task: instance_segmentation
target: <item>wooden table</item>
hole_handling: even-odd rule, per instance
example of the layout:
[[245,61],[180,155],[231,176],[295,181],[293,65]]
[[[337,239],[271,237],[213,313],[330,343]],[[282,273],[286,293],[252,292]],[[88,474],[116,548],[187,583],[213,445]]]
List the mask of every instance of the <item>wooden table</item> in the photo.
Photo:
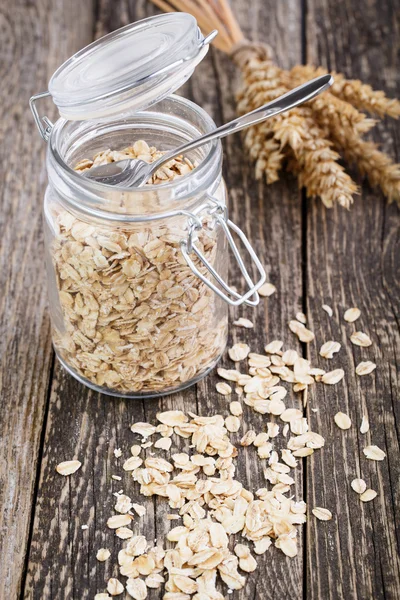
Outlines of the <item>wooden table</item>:
[[[229,597],[236,599],[400,599],[399,520],[400,490],[398,372],[399,340],[398,209],[365,184],[350,213],[341,208],[325,209],[319,200],[307,200],[290,176],[270,187],[254,181],[253,170],[238,136],[226,139],[224,170],[230,194],[231,216],[242,225],[256,248],[278,292],[254,311],[242,308],[232,313],[254,319],[257,333],[234,329],[230,340],[249,340],[253,349],[261,350],[266,341],[279,338],[312,359],[314,365],[325,366],[318,354],[319,344],[330,339],[338,340],[343,348],[332,364],[345,368],[346,378],[339,386],[313,386],[306,412],[312,427],[326,438],[326,446],[298,469],[295,494],[309,505],[329,507],[335,516],[331,522],[320,523],[311,515],[300,536],[301,551],[292,561],[272,547],[260,560],[257,572],[249,576],[244,590]],[[114,559],[121,542],[104,526],[113,509],[112,495],[120,486],[109,477],[117,469],[113,448],[129,448],[133,438],[128,425],[137,420],[153,420],[157,411],[174,407],[206,414],[226,411],[226,400],[214,392],[214,374],[186,392],[158,400],[134,401],[113,399],[89,391],[66,374],[54,358],[51,343],[44,268],[41,205],[46,182],[45,149],[28,110],[29,95],[46,89],[48,78],[62,61],[96,37],[155,12],[146,0],[46,0],[3,2],[0,11],[1,94],[0,117],[2,200],[0,250],[1,365],[0,518],[0,599],[92,599],[116,571],[115,560],[98,563],[94,555],[100,546],[112,547]],[[395,9],[400,7],[394,0],[302,0],[236,0],[233,4],[248,37],[270,42],[282,67],[308,61],[358,77],[393,96],[400,93],[396,56],[398,49]],[[183,93],[205,108],[219,125],[235,115],[234,89],[235,69],[227,58],[214,49],[197,69]],[[352,305],[362,310],[358,328],[369,333],[374,345],[367,352],[348,343],[353,327],[343,321],[343,311]],[[139,526],[150,540],[166,531],[163,502],[148,500],[146,517]],[[286,323],[303,309],[319,343],[297,347]],[[236,474],[255,490],[264,484],[259,464],[242,452]],[[399,129],[390,121],[379,126],[377,137],[386,151],[399,158]],[[360,473],[379,494],[373,502],[362,505],[348,483]],[[55,472],[57,462],[79,456],[84,464],[78,476],[64,479]],[[361,449],[371,442],[385,450],[388,459],[380,463],[365,460]],[[378,364],[375,374],[362,378],[355,376],[355,365],[365,356]],[[333,416],[339,409],[350,414],[354,426],[344,433],[334,425]],[[372,430],[365,437],[358,432],[362,414],[368,415]],[[260,416],[246,410],[245,419],[260,428]],[[334,308],[330,319],[320,306],[325,303]],[[237,283],[238,273],[232,262],[230,276]],[[291,397],[292,406],[299,406],[299,395]],[[161,598],[157,590],[148,597]]]

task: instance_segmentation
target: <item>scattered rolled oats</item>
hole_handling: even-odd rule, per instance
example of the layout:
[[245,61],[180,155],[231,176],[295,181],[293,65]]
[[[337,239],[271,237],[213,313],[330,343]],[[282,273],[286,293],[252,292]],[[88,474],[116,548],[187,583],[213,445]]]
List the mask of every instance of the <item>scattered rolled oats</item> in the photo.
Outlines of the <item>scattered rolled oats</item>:
[[112,596],[120,595],[124,590],[124,586],[122,584],[118,579],[114,578],[110,578],[107,585],[107,589],[109,593]]
[[257,436],[256,432],[252,430],[250,430],[245,433],[243,437],[241,438],[240,443],[243,446],[248,446],[252,444],[256,438]]
[[365,491],[367,487],[365,481],[362,479],[355,479],[351,481],[351,486],[354,491],[359,494],[363,494]]
[[[269,438],[273,438],[277,436],[279,433],[279,426],[277,423],[269,422],[267,424],[267,433],[269,437]],[[282,419],[282,414],[281,417]]]
[[331,307],[328,305],[324,304],[323,303],[322,308],[329,316],[330,317],[332,317],[333,313],[333,311]]
[[367,502],[371,501],[377,497],[377,492],[371,489],[368,489],[360,495],[360,500],[363,502]]
[[304,343],[309,343],[314,340],[315,336],[314,333],[307,329],[303,324],[295,320],[289,321],[289,327],[292,332],[296,334],[300,341]]
[[343,379],[344,375],[344,373],[343,369],[338,369],[325,373],[322,377],[322,382],[326,384],[333,385],[339,382]]
[[133,537],[133,531],[127,527],[120,527],[116,529],[115,533],[117,537],[124,540],[129,539]]
[[115,515],[111,517],[107,520],[107,526],[111,529],[117,529],[121,527],[125,526],[131,523],[133,517],[131,515],[125,514],[121,514],[119,515]]
[[153,573],[149,575],[145,578],[145,583],[148,588],[157,589],[161,587],[161,586],[165,581],[164,577],[159,573]]
[[363,449],[363,452],[366,457],[367,458],[371,460],[380,461],[384,460],[386,456],[385,452],[375,445],[370,445]]
[[243,413],[242,405],[237,401],[232,401],[229,406],[229,407],[231,414],[237,417],[241,416]]
[[96,559],[101,562],[103,562],[107,560],[110,557],[111,553],[108,549],[104,548],[100,548],[97,552],[96,555]]
[[335,413],[334,420],[337,426],[341,429],[345,430],[350,429],[351,425],[351,420],[348,415],[342,412]]
[[171,410],[161,413],[157,413],[157,419],[162,423],[170,427],[180,426],[183,424],[188,422],[188,418],[182,411],[178,410]]
[[146,513],[146,511],[145,507],[136,503],[133,503],[132,506],[133,509],[139,517],[143,517]]
[[258,291],[259,295],[264,297],[268,297],[275,293],[276,292],[276,288],[273,284],[269,283],[265,283],[260,287]]
[[[126,513],[109,518],[108,525],[130,537],[118,556],[121,574],[128,577],[127,592],[138,600],[145,600],[148,587],[157,589],[165,582],[165,598],[171,600],[187,600],[194,594],[195,600],[204,600],[220,597],[215,587],[217,572],[231,591],[243,588],[245,579],[237,569],[251,573],[256,567],[256,562],[246,544],[236,544],[234,555],[229,549],[229,535],[240,533],[241,539],[252,543],[255,555],[265,553],[272,543],[290,558],[297,555],[296,528],[307,520],[305,502],[297,502],[290,496],[295,480],[290,471],[298,466],[299,458],[309,456],[325,444],[324,438],[309,428],[308,420],[298,408],[286,408],[284,401],[288,391],[282,382],[305,392],[316,380],[334,384],[345,376],[342,368],[329,372],[313,367],[294,350],[282,351],[283,342],[276,340],[265,346],[266,355],[251,352],[247,344],[235,344],[229,352],[233,360],[247,359],[248,375],[237,370],[218,368],[218,375],[240,389],[241,402],[233,401],[229,403],[230,415],[187,416],[181,411],[167,411],[156,415],[160,424],[155,427],[148,423],[135,424],[131,429],[145,440],[156,432],[162,437],[153,444],[153,450],[170,448],[172,434],[186,439],[192,453],[180,452],[172,455],[170,462],[150,452],[143,461],[140,456],[142,449],[138,444],[132,447],[132,456],[127,465],[144,496],[161,496],[177,514],[166,514],[166,521],[179,522],[166,536],[174,547],[164,550],[158,547],[151,548],[143,536],[135,536],[132,530],[119,522],[119,517],[134,517]],[[253,446],[262,462],[262,468],[268,488],[260,488],[254,495],[235,479],[234,459],[238,453],[228,434],[238,431],[243,410],[242,402],[267,418],[264,432],[247,431],[239,441],[242,446]],[[350,487],[362,496],[366,492],[377,495],[361,480],[353,480]],[[145,508],[131,503],[121,490],[116,503],[122,510],[131,504],[133,510]],[[284,425],[282,432],[287,446],[282,448],[276,442],[280,427],[269,415],[276,415]],[[328,509],[316,507],[311,511],[319,520],[330,520],[333,516]],[[337,413],[334,420],[340,428],[348,428],[351,424],[347,414]],[[225,393],[232,392],[231,386],[224,382],[218,382]],[[303,330],[299,337],[304,335],[305,325],[298,321],[296,326]],[[169,288],[174,296],[182,290]],[[331,347],[325,353],[333,354]]]
[[249,329],[254,328],[254,324],[249,319],[241,317],[232,323],[234,324],[232,325]]
[[217,371],[218,375],[224,379],[228,380],[229,381],[233,381],[237,382],[242,375],[239,371],[233,369],[229,370],[222,368],[218,368]]
[[114,507],[117,513],[118,512],[122,514],[128,513],[131,509],[133,505],[132,506],[131,498],[123,494],[118,494],[117,497],[117,501],[115,507]]
[[357,308],[356,307],[348,309],[347,309],[344,314],[344,320],[351,323],[356,321],[359,317],[361,315],[361,311]]
[[148,423],[138,422],[139,423],[134,423],[131,427],[131,431],[140,435],[144,438],[150,437],[152,435],[156,432],[156,427]]
[[143,461],[140,457],[136,456],[132,456],[126,460],[123,465],[123,469],[126,471],[133,471],[139,467],[140,467],[143,462]]
[[229,357],[234,361],[236,362],[246,359],[250,351],[250,347],[247,344],[243,343],[238,343],[228,350]]
[[341,346],[342,345],[338,342],[332,341],[328,341],[321,346],[320,353],[321,356],[328,359],[332,359],[334,354],[335,353],[336,353],[340,350]]
[[369,424],[368,417],[364,415],[363,415],[361,424],[360,428],[360,432],[363,434],[367,433],[369,430]]
[[237,416],[231,415],[225,419],[225,425],[226,429],[230,432],[236,432],[239,430],[240,426],[240,420]]
[[216,384],[216,388],[217,392],[223,395],[229,395],[232,393],[232,389],[230,385],[229,387],[229,384],[223,382],[219,382]]
[[162,437],[154,443],[154,448],[157,448],[162,449],[167,451],[171,448],[172,442],[172,440],[168,437]]
[[82,463],[80,461],[76,460],[72,460],[70,461],[66,461],[59,463],[56,467],[56,471],[60,474],[64,476],[66,476],[70,475],[74,473],[80,468]]
[[283,345],[283,341],[279,340],[273,340],[273,341],[266,345],[265,348],[265,352],[269,354],[277,354],[281,349]]
[[328,509],[319,507],[316,507],[312,509],[312,511],[313,515],[320,520],[327,521],[332,519],[332,514]]
[[367,375],[373,372],[376,368],[376,364],[371,361],[363,361],[365,362],[360,362],[356,368],[356,374],[360,376]]
[[307,321],[306,315],[305,314],[301,312],[297,312],[296,315],[296,320],[303,324],[305,324]]
[[293,350],[288,350],[284,352],[282,356],[282,360],[286,366],[293,366],[299,357],[297,351]]
[[147,591],[145,582],[139,578],[128,578],[126,585],[126,590],[131,597],[135,600],[145,600],[147,596]]
[[362,332],[354,332],[350,337],[351,342],[355,345],[363,347],[368,347],[372,345],[372,342],[368,335]]

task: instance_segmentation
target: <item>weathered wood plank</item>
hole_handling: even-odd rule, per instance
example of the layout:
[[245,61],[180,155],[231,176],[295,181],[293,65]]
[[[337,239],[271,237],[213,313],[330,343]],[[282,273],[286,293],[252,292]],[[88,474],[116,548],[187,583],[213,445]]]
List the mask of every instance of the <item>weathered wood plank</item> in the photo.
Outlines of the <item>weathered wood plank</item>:
[[[255,323],[254,331],[231,327],[230,343],[245,342],[256,352],[261,352],[268,341],[281,338],[287,347],[296,348],[301,355],[301,349],[287,327],[287,323],[302,307],[302,266],[301,262],[302,226],[301,201],[295,182],[290,180],[271,186],[255,182],[253,165],[249,163],[246,150],[242,149],[240,136],[225,138],[225,176],[230,193],[231,219],[242,226],[246,234],[253,243],[267,270],[268,279],[276,285],[277,293],[269,299],[263,300],[257,310],[247,307],[231,310],[231,321],[242,315]],[[231,4],[248,39],[267,41],[275,49],[277,61],[285,67],[289,67],[301,61],[301,16],[299,2],[285,2],[285,8],[281,3],[265,2],[246,4],[239,0]],[[303,571],[302,536],[299,530],[299,555],[294,559],[289,559],[274,549],[257,558],[258,570],[248,577],[246,586],[237,598],[253,598],[259,600],[286,599],[299,599],[303,597]],[[221,53],[214,53],[215,66],[222,114],[214,117],[218,124],[235,118],[235,72]],[[248,485],[253,492],[265,485],[260,462],[253,449],[241,449],[239,445],[239,455],[237,461],[237,477]],[[204,414],[213,410],[225,414],[227,401],[214,393],[214,387],[218,377],[206,378],[200,385]],[[273,419],[256,414],[244,404],[243,430],[252,429],[262,431],[266,422]],[[301,500],[303,492],[302,469],[300,465],[295,471],[296,485],[293,493]],[[302,408],[299,395],[289,394],[285,400],[287,407]],[[231,275],[240,290],[243,284],[233,259],[230,266]],[[232,368],[232,362],[225,356],[222,365],[228,368]],[[291,14],[292,18],[287,21],[286,14]]]
[[[308,202],[307,239],[307,304],[310,323],[318,342],[309,348],[312,361],[325,369],[343,367],[346,373],[345,380],[332,389],[319,387],[309,404],[319,409],[317,413],[309,412],[309,419],[326,438],[326,448],[310,461],[307,473],[308,503],[312,506],[327,506],[335,515],[330,523],[318,523],[312,517],[308,525],[307,540],[308,556],[307,597],[311,599],[368,598],[400,598],[400,576],[398,516],[400,498],[399,479],[399,407],[397,401],[399,332],[397,318],[399,309],[398,246],[398,208],[388,205],[379,193],[365,186],[350,213],[340,209],[327,211],[317,202]],[[348,0],[340,3],[310,0],[308,8],[307,37],[307,57],[310,62],[322,64],[354,78],[359,78],[398,97],[400,89],[395,59],[398,52],[395,16],[396,3]],[[373,502],[363,505],[349,486],[354,477],[362,477],[379,495]],[[379,130],[379,138],[384,148],[398,158],[399,148],[394,123],[385,123]],[[339,341],[343,347],[331,362],[318,357],[319,345],[330,339]],[[371,442],[386,451],[387,459],[381,463],[369,462],[361,451]],[[355,329],[367,332],[374,343],[370,348],[357,348],[350,343],[349,336]],[[333,424],[333,415],[340,410],[349,414],[353,424],[349,431],[341,431]],[[369,358],[379,366],[373,374],[363,377],[355,375],[356,364]],[[358,306],[363,313],[354,325],[343,321],[343,312],[350,306]],[[371,431],[364,436],[358,431],[363,413],[369,416]],[[334,308],[332,320],[321,309],[323,301]]]
[[61,4],[44,0],[29,4],[18,0],[11,3],[2,3],[0,10],[0,74],[2,82],[0,109],[0,177],[1,183],[0,240],[0,389],[1,404],[0,423],[0,544],[2,555],[0,562],[0,598],[17,598],[21,584],[23,566],[28,540],[32,502],[52,357],[42,246],[41,204],[46,180],[44,163],[45,147],[37,131],[28,107],[28,100],[31,95],[46,89],[48,78],[61,60],[90,39],[92,10],[90,2],[83,4],[75,2]]
[[[141,402],[112,399],[89,392],[75,382],[57,366],[50,399],[49,415],[44,443],[44,453],[25,593],[25,598],[92,598],[97,591],[104,590],[107,578],[116,573],[116,556],[120,543],[104,525],[114,505],[111,492],[124,487],[133,497],[137,491],[112,454],[115,447],[122,447],[125,456],[134,439],[128,424],[140,420],[153,420],[157,411],[174,407],[206,414],[220,412],[227,414],[227,401],[214,392],[215,377],[211,377],[193,389],[164,399]],[[262,257],[270,278],[278,286],[278,294],[261,305],[254,314],[249,309],[236,311],[256,320],[256,334],[247,335],[242,329],[232,332],[232,340],[249,340],[253,349],[261,350],[266,341],[279,337],[290,341],[285,324],[301,307],[301,205],[294,181],[268,188],[253,181],[253,171],[241,147],[240,138],[227,140],[225,170],[233,219],[243,226]],[[249,24],[249,36],[267,39],[277,46],[281,63],[292,64],[300,57],[300,16],[298,3],[292,0],[286,4],[294,16],[287,30],[282,8],[271,2],[259,2],[246,6],[237,0],[235,6],[244,25]],[[220,123],[234,116],[233,85],[234,69],[227,58],[212,51],[182,92],[201,105]],[[260,560],[260,569],[249,578],[246,588],[236,598],[302,598],[302,553],[290,563],[277,551],[273,550]],[[98,5],[98,19],[95,30],[97,36],[153,12],[147,2],[103,2]],[[148,513],[138,524],[138,530],[145,533],[147,538],[162,537],[169,528],[165,518],[165,502],[149,500],[145,503]],[[238,462],[238,475],[255,490],[263,485],[258,458],[251,451],[241,453]],[[57,463],[74,456],[83,461],[82,470],[69,480],[62,479],[53,471]],[[95,558],[96,551],[101,545],[112,549],[112,559],[100,565]],[[263,422],[261,416],[246,410],[246,425],[261,430]],[[238,270],[231,264],[231,276],[234,283],[239,283]],[[295,490],[298,497],[302,494],[301,470]],[[120,484],[110,479],[113,472],[124,476]],[[148,597],[160,598],[159,592],[153,591]],[[178,440],[179,448],[185,448],[185,440]],[[89,530],[81,531],[81,524],[88,524]]]

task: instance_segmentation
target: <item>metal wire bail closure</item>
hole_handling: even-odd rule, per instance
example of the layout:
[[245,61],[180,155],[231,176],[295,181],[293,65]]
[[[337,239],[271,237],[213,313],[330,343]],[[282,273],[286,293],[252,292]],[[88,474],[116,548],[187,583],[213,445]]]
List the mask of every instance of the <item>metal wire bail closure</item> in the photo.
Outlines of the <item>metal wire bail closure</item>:
[[[260,299],[257,291],[264,283],[266,279],[266,273],[255,252],[243,231],[227,218],[226,207],[222,205],[214,198],[210,198],[208,202],[200,207],[189,219],[189,229],[187,239],[181,241],[181,251],[187,263],[195,275],[201,279],[208,287],[229,304],[233,306],[238,306],[242,304],[246,304],[252,306],[258,305]],[[206,208],[206,214],[213,216],[215,220],[222,228],[243,275],[249,288],[242,296],[228,286],[228,285],[215,270],[196,246],[196,232],[202,228],[202,222],[198,214]],[[260,276],[259,280],[254,284],[246,268],[239,251],[234,241],[230,230],[233,230],[238,236],[248,252],[252,261],[255,265]],[[226,294],[201,272],[196,266],[190,256],[193,252],[201,262],[226,293]]]

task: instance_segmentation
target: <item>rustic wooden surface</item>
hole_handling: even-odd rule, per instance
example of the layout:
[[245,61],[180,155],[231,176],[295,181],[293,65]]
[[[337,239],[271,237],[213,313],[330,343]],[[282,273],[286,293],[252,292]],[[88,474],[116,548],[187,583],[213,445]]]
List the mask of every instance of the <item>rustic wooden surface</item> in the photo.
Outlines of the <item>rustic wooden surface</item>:
[[[128,426],[134,421],[152,419],[158,410],[173,407],[205,413],[225,410],[226,403],[214,394],[214,375],[187,391],[164,399],[143,402],[116,400],[88,391],[63,372],[53,358],[50,341],[42,252],[41,205],[45,183],[44,148],[27,110],[28,96],[46,88],[46,82],[58,64],[93,38],[155,12],[146,0],[85,1],[69,0],[18,1],[0,4],[0,73],[2,77],[0,120],[2,201],[0,223],[0,344],[2,409],[0,415],[0,599],[28,598],[37,600],[93,598],[115,571],[115,560],[98,563],[94,554],[99,546],[113,547],[114,560],[120,544],[104,525],[112,506],[111,492],[121,488],[110,476],[121,471],[113,454],[114,447],[129,448],[133,441]],[[297,469],[296,496],[331,509],[335,518],[329,523],[316,522],[312,515],[300,539],[302,550],[294,561],[272,549],[260,559],[258,571],[249,577],[244,591],[229,596],[234,599],[400,599],[399,528],[399,407],[396,394],[399,341],[398,210],[365,185],[350,214],[340,209],[327,210],[317,201],[306,201],[290,178],[269,188],[256,182],[238,137],[225,140],[225,169],[233,219],[242,225],[258,251],[278,292],[254,311],[239,308],[234,314],[253,318],[257,334],[233,330],[231,339],[247,341],[260,351],[267,340],[279,338],[296,347],[286,323],[300,310],[304,310],[319,342],[301,350],[322,366],[317,347],[329,338],[341,341],[343,348],[332,364],[346,368],[346,381],[333,389],[321,386],[309,398],[308,416],[313,428],[326,437],[326,446],[309,460],[305,469]],[[250,38],[267,40],[275,49],[279,63],[286,67],[306,59],[363,79],[395,96],[400,93],[396,59],[398,52],[395,0],[347,0],[333,3],[328,0],[255,0],[251,2],[233,1],[241,24]],[[234,116],[234,68],[222,54],[212,51],[182,92],[204,107],[219,124]],[[341,319],[346,306],[359,305],[363,314],[357,325],[371,335],[374,345],[367,349],[356,348],[348,342],[354,327]],[[146,518],[139,523],[148,538],[164,535],[165,525],[163,502],[148,501]],[[253,490],[262,485],[262,478],[249,453],[238,460],[238,474]],[[348,483],[354,476],[362,476],[379,494],[374,502],[362,506]],[[397,124],[387,122],[380,127],[377,139],[395,156],[399,149]],[[57,462],[77,456],[84,462],[78,478],[62,479],[54,471]],[[369,442],[378,444],[388,455],[382,464],[365,460],[361,449]],[[379,365],[375,374],[365,379],[354,376],[355,364],[368,357]],[[333,426],[332,417],[339,409],[350,414],[355,426],[344,433]],[[372,431],[363,437],[358,430],[362,414],[368,415]],[[260,427],[261,417],[247,410],[244,417],[247,424]],[[331,320],[321,308],[325,302],[335,309]],[[230,274],[234,282],[239,276],[232,263]],[[158,591],[148,597],[161,598]]]

